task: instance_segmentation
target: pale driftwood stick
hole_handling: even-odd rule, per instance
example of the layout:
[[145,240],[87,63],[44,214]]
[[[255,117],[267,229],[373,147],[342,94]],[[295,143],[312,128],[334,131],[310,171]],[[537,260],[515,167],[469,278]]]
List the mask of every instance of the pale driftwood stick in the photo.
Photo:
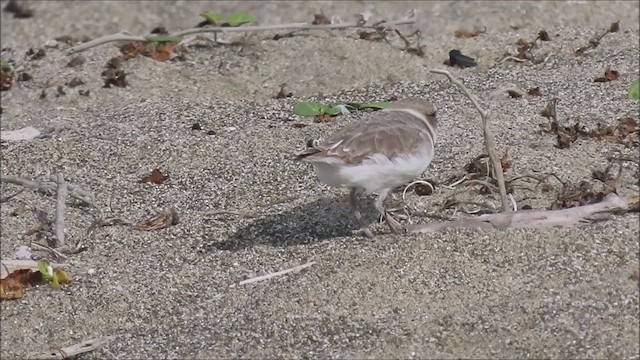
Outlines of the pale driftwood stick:
[[408,233],[425,233],[452,228],[472,228],[495,229],[529,228],[570,227],[584,225],[597,221],[606,220],[612,213],[628,211],[628,202],[614,193],[609,193],[601,202],[572,208],[556,210],[522,210],[515,212],[502,213],[482,215],[472,219],[462,219],[438,223],[410,225],[406,228]]
[[[379,26],[394,26],[411,24],[415,22],[415,15],[403,19],[385,22],[377,23],[376,26],[370,25],[369,26],[356,22],[351,23],[333,24],[314,25],[302,22],[298,23],[271,25],[248,26],[234,27],[208,27],[186,29],[167,35],[167,37],[179,37],[196,34],[205,33],[222,33],[245,32],[251,32],[294,29],[297,30],[326,30],[350,28],[375,28]],[[98,38],[85,43],[80,44],[69,49],[67,55],[74,54],[106,43],[118,41],[147,41],[144,36],[136,36],[126,31],[122,31],[118,33]]]
[[57,191],[56,210],[54,226],[54,229],[56,237],[56,247],[60,247],[64,246],[65,240],[65,231],[64,216],[66,199],[68,194],[68,189],[62,173],[58,173],[56,176]]
[[261,281],[286,274],[291,272],[298,271],[311,266],[316,263],[313,261],[308,263],[291,268],[273,273],[268,274],[248,279],[239,282],[238,285],[242,285],[251,283],[255,283]]
[[456,79],[447,70],[434,69],[430,71],[433,73],[444,75],[466,95],[480,114],[482,120],[482,124],[486,150],[490,158],[497,181],[502,203],[502,212],[510,212],[510,203],[507,194],[502,166],[495,149],[495,145],[492,133],[489,126],[489,113],[482,108],[475,97],[460,81]]
[[50,351],[38,353],[34,353],[28,356],[28,359],[33,360],[59,360],[73,357],[77,355],[95,350],[106,345],[113,340],[113,337],[109,336],[88,340],[69,346],[61,348],[52,348]]
[[[56,189],[56,186],[51,184],[42,184],[19,177],[7,175],[0,175],[0,182],[10,183],[23,186],[24,187],[44,191],[52,191]],[[78,186],[73,184],[67,183],[67,187],[70,192],[69,196],[90,205],[95,208],[98,208],[94,203],[95,196],[91,192],[84,190]],[[55,183],[56,177],[52,175],[49,180]]]

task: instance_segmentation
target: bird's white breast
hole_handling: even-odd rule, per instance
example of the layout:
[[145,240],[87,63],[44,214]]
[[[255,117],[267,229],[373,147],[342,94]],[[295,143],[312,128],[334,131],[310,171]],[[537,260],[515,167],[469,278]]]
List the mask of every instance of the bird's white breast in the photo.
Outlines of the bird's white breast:
[[361,164],[355,165],[350,165],[340,162],[335,162],[327,163],[319,162],[313,163],[317,174],[320,181],[331,186],[363,187],[367,195],[378,191],[384,189],[392,188],[413,180],[426,170],[430,163],[433,157],[433,151],[426,150],[418,153],[402,155],[391,160],[384,155],[378,153],[365,159]]

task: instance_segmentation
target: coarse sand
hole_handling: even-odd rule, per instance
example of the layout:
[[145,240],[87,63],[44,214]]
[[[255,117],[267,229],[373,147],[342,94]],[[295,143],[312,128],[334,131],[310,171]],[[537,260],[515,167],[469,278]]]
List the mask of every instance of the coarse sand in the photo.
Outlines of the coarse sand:
[[[36,16],[23,20],[1,11],[2,59],[11,59],[17,72],[28,72],[34,79],[17,82],[2,94],[1,130],[15,130],[28,126],[56,131],[47,138],[1,144],[1,173],[44,182],[47,172],[62,172],[67,181],[93,192],[104,216],[135,222],[175,207],[180,223],[158,231],[141,231],[122,226],[102,227],[87,235],[96,211],[68,203],[65,224],[69,243],[82,239],[87,249],[63,261],[74,282],[57,291],[45,286],[28,291],[22,300],[1,302],[1,359],[24,359],[28,354],[103,336],[114,336],[109,345],[85,355],[81,359],[360,358],[552,358],[639,359],[639,213],[619,214],[584,227],[531,230],[449,230],[421,235],[391,235],[384,224],[375,224],[375,240],[365,239],[349,213],[345,190],[321,185],[310,167],[286,159],[310,139],[321,138],[367,114],[357,111],[320,124],[291,112],[298,101],[380,101],[390,97],[423,96],[437,104],[439,122],[437,156],[423,177],[442,182],[463,172],[463,166],[484,151],[479,115],[458,89],[429,69],[442,68],[451,48],[477,59],[479,66],[462,70],[449,68],[489,109],[499,154],[508,151],[513,163],[506,176],[552,173],[571,183],[586,180],[597,188],[592,171],[605,169],[608,157],[626,158],[617,192],[624,197],[639,195],[639,147],[581,137],[566,149],[555,148],[556,137],[541,132],[539,124],[548,121],[539,114],[551,98],[558,98],[558,118],[565,126],[578,121],[588,129],[626,117],[639,118],[638,102],[627,99],[628,86],[639,77],[639,5],[638,1],[380,2],[205,2],[43,1],[26,3]],[[273,41],[274,32],[232,34],[228,45],[193,39],[185,61],[160,62],[140,55],[123,63],[129,86],[104,88],[101,73],[109,59],[120,54],[114,42],[81,52],[87,63],[68,68],[67,47],[52,40],[62,35],[97,37],[124,30],[143,35],[158,25],[173,31],[197,25],[201,11],[251,13],[261,25],[309,21],[318,13],[352,22],[356,13],[371,12],[374,19],[402,19],[412,7],[418,11],[416,24],[397,27],[405,34],[421,30],[424,58],[402,51],[398,37],[390,44],[359,39],[356,30],[301,32]],[[35,239],[24,233],[38,224],[37,211],[54,218],[55,197],[28,189],[0,205],[1,258],[12,258],[19,247]],[[440,221],[432,217],[454,191],[442,187],[431,196],[408,195],[414,223]],[[518,38],[533,39],[543,29],[552,37],[533,51],[546,61],[537,65],[500,60],[516,51]],[[542,209],[551,205],[560,184],[546,193],[524,181],[529,188],[515,192],[519,205]],[[308,269],[253,284],[236,285],[242,280],[314,261]],[[621,31],[606,35],[597,47],[578,57],[573,52],[619,19]],[[138,182],[155,167],[170,176],[163,185]],[[472,39],[456,39],[453,32],[461,28],[487,30]],[[602,83],[592,81],[610,68],[619,72],[618,80]],[[85,83],[58,96],[56,88],[77,77]],[[462,200],[500,203],[490,195],[460,195]],[[46,56],[36,61],[24,55],[31,48],[45,48]],[[369,220],[376,222],[370,199],[360,199]],[[274,99],[283,82],[294,96]],[[30,211],[16,217],[10,214],[22,201]],[[21,189],[2,183],[2,198]],[[523,97],[511,98],[505,88],[521,88]],[[528,96],[526,91],[539,86],[542,96]]]

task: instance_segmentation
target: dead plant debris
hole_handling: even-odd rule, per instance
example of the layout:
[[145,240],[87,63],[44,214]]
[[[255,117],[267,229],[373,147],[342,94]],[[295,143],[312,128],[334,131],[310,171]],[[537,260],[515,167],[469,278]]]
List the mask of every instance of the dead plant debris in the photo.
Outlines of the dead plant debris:
[[150,175],[149,175],[145,177],[138,182],[143,183],[150,183],[161,184],[170,177],[167,177],[169,176],[163,174],[159,169],[153,169]]
[[150,231],[162,229],[179,223],[179,218],[176,210],[172,208],[170,211],[161,213],[148,220],[143,220],[135,224],[134,228],[144,231]]
[[79,55],[74,57],[67,63],[66,67],[77,67],[82,65],[86,63],[86,59],[83,56]]
[[34,17],[34,11],[30,9],[25,6],[25,2],[18,3],[18,1],[14,0],[10,0],[5,7],[4,10],[5,11],[13,14],[14,18],[22,19]]
[[30,48],[26,53],[26,54],[30,61],[37,60],[44,58],[46,54],[45,50],[41,48]]
[[33,78],[29,73],[25,72],[20,72],[17,77],[16,80],[20,82],[31,81]]
[[13,76],[14,76],[13,72],[10,67],[3,67],[0,71],[0,91],[5,91],[9,90],[12,86],[13,82]]
[[538,124],[543,132],[556,135],[557,139],[556,147],[563,149],[568,148],[579,138],[589,138],[600,141],[613,140],[630,147],[640,145],[638,121],[631,117],[626,117],[618,119],[616,125],[602,123],[598,123],[595,129],[589,129],[578,121],[571,125],[565,126],[561,126],[558,121],[556,115],[556,107],[557,99],[552,99],[541,113],[542,116],[547,117],[550,122]]
[[316,25],[331,24],[331,20],[321,13],[322,14],[314,14],[314,19],[311,23],[312,25]]
[[594,79],[594,82],[607,82],[616,80],[620,77],[618,71],[613,70],[609,68],[608,67],[605,71],[605,72],[603,77],[598,77]]
[[83,80],[77,77],[74,78],[65,84],[70,88],[74,88],[81,85],[84,85],[85,83]]
[[541,91],[539,87],[535,87],[528,90],[527,93],[530,96],[534,96],[538,97],[542,95]]
[[454,32],[454,36],[457,38],[467,39],[469,38],[473,38],[481,34],[487,33],[486,32],[486,27],[482,30],[477,30],[459,29]]
[[610,25],[610,26],[606,31],[601,34],[597,34],[589,40],[588,44],[579,48],[574,53],[579,56],[585,54],[588,50],[597,48],[602,40],[606,35],[610,33],[614,33],[619,31],[619,20]]
[[104,84],[103,87],[108,88],[112,86],[120,87],[124,87],[128,85],[128,83],[126,80],[126,74],[122,66],[122,59],[119,57],[113,57],[108,61],[106,65],[106,69],[101,74],[104,80]]

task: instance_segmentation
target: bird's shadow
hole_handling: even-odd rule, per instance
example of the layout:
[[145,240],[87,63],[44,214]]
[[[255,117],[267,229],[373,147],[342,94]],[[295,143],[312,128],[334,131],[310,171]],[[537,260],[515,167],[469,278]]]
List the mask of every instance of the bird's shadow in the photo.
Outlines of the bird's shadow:
[[[229,236],[226,240],[209,243],[207,247],[222,250],[239,251],[257,245],[268,245],[276,247],[292,246],[303,244],[308,244],[325,240],[358,234],[359,227],[351,211],[347,197],[331,197],[316,200],[280,213],[269,215],[255,219]],[[365,220],[369,224],[373,224],[378,217],[372,205],[373,200],[368,198],[358,198],[358,205]]]

